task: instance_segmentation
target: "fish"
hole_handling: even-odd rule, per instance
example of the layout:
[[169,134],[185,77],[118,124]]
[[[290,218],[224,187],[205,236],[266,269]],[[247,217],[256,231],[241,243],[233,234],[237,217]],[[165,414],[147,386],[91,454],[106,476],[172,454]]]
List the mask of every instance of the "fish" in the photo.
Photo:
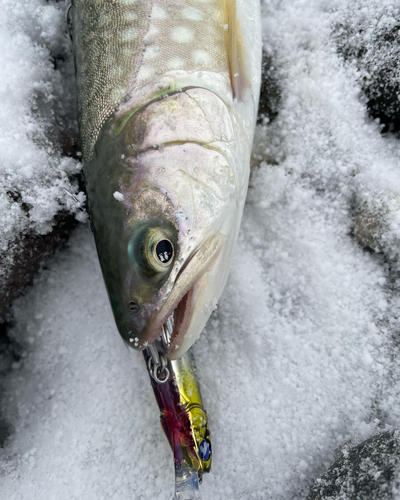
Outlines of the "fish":
[[75,59],[79,125],[89,212],[101,268],[117,327],[121,336],[128,346],[141,352],[155,342],[167,321],[172,325],[167,354],[170,360],[179,360],[201,334],[225,286],[242,217],[248,186],[251,152],[256,121],[261,79],[261,17],[259,0],[72,0],[71,14]]

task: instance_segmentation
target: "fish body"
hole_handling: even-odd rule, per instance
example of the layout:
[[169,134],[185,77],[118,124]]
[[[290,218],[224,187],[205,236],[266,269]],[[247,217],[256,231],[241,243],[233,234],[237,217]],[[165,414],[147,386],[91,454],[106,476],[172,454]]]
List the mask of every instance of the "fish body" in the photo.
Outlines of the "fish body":
[[260,0],[72,0],[72,19],[77,79],[79,121],[90,216],[102,270],[119,332],[129,346],[142,350],[155,341],[167,319],[173,323],[168,355],[177,360],[199,336],[225,285],[232,253],[237,237],[248,185],[250,156],[257,112],[261,73]]

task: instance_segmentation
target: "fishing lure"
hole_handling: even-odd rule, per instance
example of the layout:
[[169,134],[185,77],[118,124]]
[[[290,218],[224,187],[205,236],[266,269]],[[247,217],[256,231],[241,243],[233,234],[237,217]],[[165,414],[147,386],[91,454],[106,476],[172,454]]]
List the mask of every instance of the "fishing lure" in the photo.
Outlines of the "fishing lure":
[[[151,346],[144,350],[144,354],[155,396],[161,412],[161,424],[172,450],[174,454],[175,476],[175,490],[176,500],[191,500],[200,499],[200,485],[203,474],[210,471],[212,456],[211,441],[207,415],[203,407],[202,397],[194,369],[192,357],[190,351],[178,360],[170,360],[167,355],[168,341],[168,335],[165,328],[162,334]],[[166,328],[170,327],[168,322]]]

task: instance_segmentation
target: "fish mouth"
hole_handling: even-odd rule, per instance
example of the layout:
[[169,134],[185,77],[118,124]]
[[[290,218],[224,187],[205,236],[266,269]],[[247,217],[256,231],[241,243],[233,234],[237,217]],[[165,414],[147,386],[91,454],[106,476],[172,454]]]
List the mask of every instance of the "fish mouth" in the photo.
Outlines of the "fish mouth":
[[168,353],[171,359],[177,359],[186,351],[198,336],[204,326],[204,299],[207,286],[207,274],[222,250],[226,237],[219,232],[208,239],[180,271],[170,294],[164,305],[154,319],[154,330],[157,338],[164,328]]
[[196,282],[182,298],[169,316],[166,322],[162,325],[166,336],[168,354],[172,353],[178,349],[184,340],[193,311],[195,302],[193,299],[195,294]]

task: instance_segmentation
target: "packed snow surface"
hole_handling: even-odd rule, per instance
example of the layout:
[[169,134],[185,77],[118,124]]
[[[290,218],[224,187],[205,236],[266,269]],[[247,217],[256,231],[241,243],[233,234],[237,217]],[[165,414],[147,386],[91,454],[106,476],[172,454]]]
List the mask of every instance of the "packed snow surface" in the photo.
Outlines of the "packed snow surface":
[[81,170],[79,162],[62,155],[62,134],[68,135],[70,126],[69,109],[72,103],[70,88],[63,79],[61,69],[54,69],[54,57],[65,58],[68,42],[64,32],[65,2],[49,4],[46,0],[1,0],[0,33],[0,102],[0,232],[1,236],[0,251],[3,259],[0,265],[0,281],[12,263],[14,238],[29,232],[36,234],[45,234],[51,230],[55,215],[61,210],[77,212],[77,203],[67,192],[76,193],[81,202],[85,201],[72,177]]
[[[230,278],[216,311],[194,349],[205,405],[209,416],[213,445],[213,466],[202,487],[204,499],[283,499],[304,498],[313,480],[327,468],[344,445],[355,444],[380,431],[400,427],[400,370],[398,359],[399,280],[393,248],[398,234],[398,217],[393,212],[386,251],[390,258],[364,250],[352,234],[354,206],[378,194],[385,199],[400,193],[400,163],[398,141],[390,136],[381,136],[379,124],[369,120],[358,84],[358,70],[338,54],[332,31],[338,20],[347,2],[332,1],[270,0],[263,5],[265,47],[271,56],[281,92],[281,108],[275,122],[258,126],[251,186]],[[173,491],[173,457],[159,424],[158,411],[141,355],[126,348],[118,336],[104,288],[91,233],[83,224],[73,235],[67,250],[59,253],[29,291],[14,304],[16,323],[10,334],[20,345],[24,355],[5,380],[6,390],[2,401],[3,415],[15,428],[1,453],[1,497],[10,500],[170,499]],[[378,4],[366,0],[364,4],[372,9]]]

